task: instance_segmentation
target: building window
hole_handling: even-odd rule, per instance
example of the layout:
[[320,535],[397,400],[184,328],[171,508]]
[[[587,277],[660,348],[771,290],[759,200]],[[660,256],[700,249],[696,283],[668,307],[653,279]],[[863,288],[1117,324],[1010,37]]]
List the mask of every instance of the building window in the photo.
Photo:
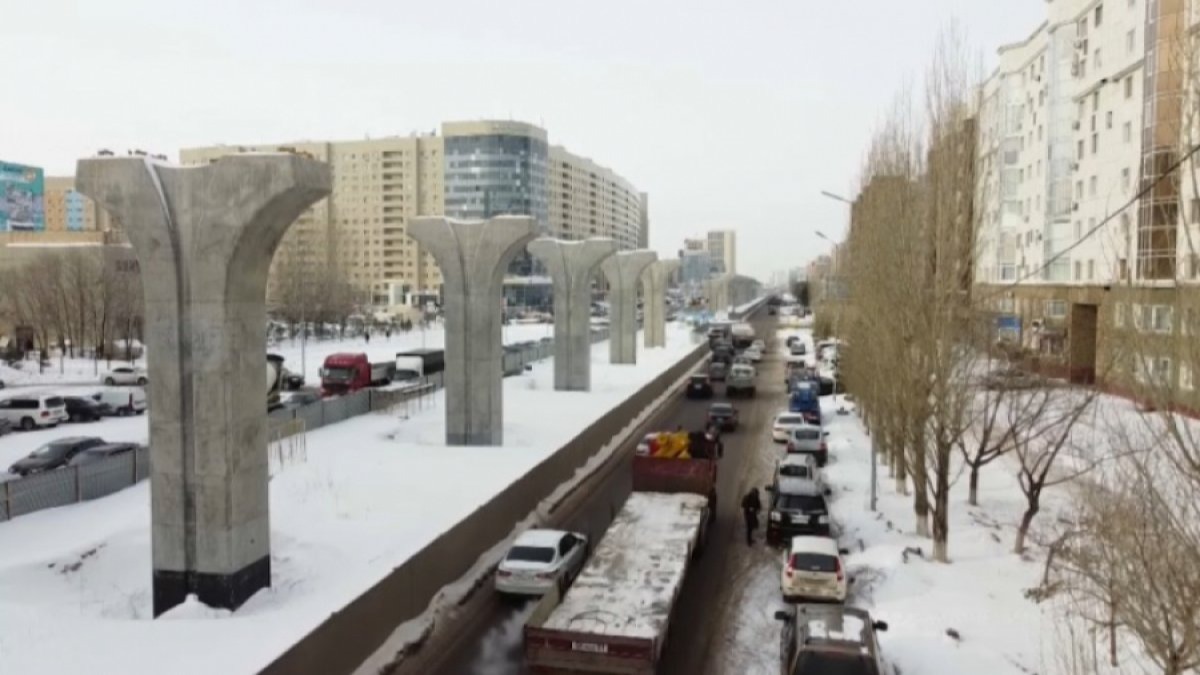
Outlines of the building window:
[[1094,280],[1095,276],[1095,267],[1093,259],[1089,259],[1087,263],[1087,276],[1088,280]]
[[1135,29],[1132,29],[1127,32],[1126,37],[1126,49],[1128,54],[1133,54],[1135,47]]
[[1093,175],[1089,179],[1089,188],[1088,192],[1090,197],[1095,197],[1097,193],[1098,181],[1097,177]]
[[1194,384],[1192,370],[1189,364],[1185,362],[1181,362],[1179,369],[1179,386],[1182,391],[1194,391]]
[[1124,94],[1126,99],[1131,99],[1133,96],[1133,76],[1131,75],[1124,78]]
[[1121,176],[1121,184],[1123,189],[1128,189],[1130,185],[1130,180],[1131,174],[1130,169],[1127,167],[1122,169]]
[[1173,307],[1164,305],[1143,306],[1143,326],[1156,333],[1171,333],[1173,324]]
[[1053,318],[1057,319],[1066,317],[1067,313],[1067,303],[1063,300],[1046,300],[1044,307],[1044,313],[1047,318]]
[[1132,127],[1131,122],[1126,122],[1123,126],[1122,138],[1124,143],[1131,143],[1132,139]]
[[1074,280],[1077,281],[1081,280],[1082,263],[1078,260],[1074,262]]
[[1098,69],[1102,66],[1101,57],[1101,50],[1098,48],[1094,50],[1093,59],[1093,68]]
[[1188,255],[1188,274],[1191,279],[1195,279],[1200,277],[1200,254],[1192,253]]
[[1109,110],[1106,114],[1106,129],[1112,130],[1113,125],[1113,112]]
[[1082,199],[1083,195],[1083,182],[1080,180],[1076,181],[1075,190],[1075,196],[1077,200]]
[[1102,25],[1103,15],[1103,5],[1101,4],[1096,7],[1094,11],[1094,26],[1098,27]]
[[1093,93],[1092,98],[1092,112],[1098,112],[1100,96],[1099,89]]
[[1091,139],[1091,151],[1094,156],[1098,151],[1098,134],[1093,132]]
[[1084,157],[1085,145],[1083,140],[1079,140],[1077,143],[1077,159],[1081,161]]
[[1114,325],[1118,328],[1124,328],[1126,324],[1126,307],[1124,303],[1116,303],[1114,307]]

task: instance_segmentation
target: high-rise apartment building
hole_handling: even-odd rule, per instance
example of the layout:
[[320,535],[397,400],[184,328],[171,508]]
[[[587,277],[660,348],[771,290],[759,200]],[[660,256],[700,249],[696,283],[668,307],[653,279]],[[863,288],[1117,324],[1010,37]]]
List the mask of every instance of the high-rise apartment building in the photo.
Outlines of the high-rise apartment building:
[[327,141],[197,148],[181,150],[181,163],[194,165],[213,161],[222,156],[244,152],[287,150],[306,153],[331,165],[334,178],[333,194],[307,210],[290,230],[273,262],[272,283],[275,288],[288,265],[314,269],[325,265],[354,286],[362,303],[393,304],[409,293],[437,293],[442,279],[432,256],[407,235],[408,222],[420,214],[472,219],[504,214],[532,215],[542,233],[571,240],[604,235],[616,239],[622,248],[636,248],[642,220],[640,194],[619,175],[547,142],[546,131],[531,124],[507,121],[445,122],[441,133],[356,141]]
[[730,274],[737,274],[736,255],[736,233],[732,230],[717,230],[708,232],[706,238],[706,246],[714,262],[719,262],[723,273]]
[[[1200,219],[1200,203],[1191,185],[1192,162],[1179,166],[1183,151],[1196,143],[1194,126],[1185,122],[1195,108],[1197,77],[1187,72],[1189,36],[1197,29],[1200,5],[1182,0],[1050,0],[1046,20],[1025,41],[1000,48],[1000,66],[984,84],[979,114],[976,284],[985,287],[981,295],[1021,343],[1080,382],[1102,377],[1113,389],[1151,380],[1175,383],[1193,410],[1200,405],[1192,381],[1195,366],[1172,352],[1170,336],[1196,330],[1200,252],[1189,245]],[[1135,362],[1120,352],[1121,344],[1164,350],[1160,356]]]

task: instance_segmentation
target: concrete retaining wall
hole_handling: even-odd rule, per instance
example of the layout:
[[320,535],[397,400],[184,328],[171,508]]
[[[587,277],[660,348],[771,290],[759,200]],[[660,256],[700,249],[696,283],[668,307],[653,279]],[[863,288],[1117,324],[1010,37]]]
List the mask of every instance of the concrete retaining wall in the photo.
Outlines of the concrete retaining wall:
[[386,640],[399,625],[422,614],[440,589],[462,577],[480,556],[504,536],[558,486],[571,478],[579,467],[634,420],[637,415],[708,354],[708,345],[701,344],[664,373],[622,402],[541,463],[401,565],[380,582],[333,615],[261,672],[267,675],[333,675],[352,672]]

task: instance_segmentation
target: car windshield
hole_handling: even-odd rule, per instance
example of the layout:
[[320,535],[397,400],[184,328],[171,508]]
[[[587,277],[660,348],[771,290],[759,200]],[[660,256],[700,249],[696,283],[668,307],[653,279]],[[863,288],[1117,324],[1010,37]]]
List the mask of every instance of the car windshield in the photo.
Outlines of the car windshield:
[[65,405],[63,398],[59,397],[49,397],[44,400],[45,407],[50,408],[61,407]]
[[545,563],[549,563],[553,561],[555,554],[555,549],[547,547],[527,546],[514,546],[510,551],[506,559],[510,561]]
[[40,447],[31,453],[29,457],[46,458],[60,457],[66,454],[70,446],[69,444],[57,443],[50,443]]
[[704,376],[693,376],[691,379],[692,384],[702,384],[707,382],[707,378]]
[[419,379],[420,375],[417,371],[409,369],[396,369],[393,379],[395,381],[409,381]]
[[820,431],[812,428],[802,428],[792,431],[792,437],[797,440],[818,440],[820,437]]
[[807,465],[795,464],[782,464],[779,469],[779,474],[784,477],[807,478],[812,478],[810,469]]
[[792,675],[798,675],[810,673],[820,673],[830,675],[880,675],[871,657],[855,652],[831,651],[801,651]]
[[790,566],[796,570],[812,572],[825,572],[832,573],[837,572],[838,565],[835,557],[826,554],[808,553],[795,553],[791,555]]
[[715,404],[710,407],[710,413],[717,414],[732,414],[732,406],[725,404]]
[[826,506],[823,498],[817,495],[780,494],[777,499],[777,509],[785,511],[793,511],[809,513],[818,513],[822,514],[826,512]]
[[331,367],[324,370],[324,378],[331,382],[339,383],[348,382],[352,380],[355,374],[355,370],[348,367]]

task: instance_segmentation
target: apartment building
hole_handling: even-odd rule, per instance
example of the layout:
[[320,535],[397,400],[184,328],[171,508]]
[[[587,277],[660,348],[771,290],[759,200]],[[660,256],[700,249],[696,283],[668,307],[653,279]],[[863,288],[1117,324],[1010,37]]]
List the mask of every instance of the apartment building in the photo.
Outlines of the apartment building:
[[[305,153],[331,165],[334,177],[333,193],[307,210],[290,230],[273,261],[270,292],[275,292],[292,269],[330,269],[355,287],[358,303],[379,305],[400,304],[413,294],[437,294],[443,282],[433,257],[406,234],[409,221],[419,215],[439,215],[474,220],[502,214],[533,215],[540,232],[569,240],[609,235],[624,248],[635,248],[644,216],[641,196],[630,183],[613,172],[557,146],[549,146],[546,130],[520,121],[484,121],[446,122],[438,133],[355,141],[324,141],[194,148],[181,150],[181,163],[196,166],[238,152],[289,151]],[[529,273],[530,263],[526,256],[515,272]]]
[[736,232],[732,230],[716,230],[707,232],[706,237],[706,246],[714,261],[719,261],[724,273],[731,274],[737,274],[736,255]]
[[1183,121],[1192,118],[1196,81],[1183,70],[1194,55],[1187,36],[1198,28],[1197,4],[1181,0],[1049,0],[1046,21],[1024,41],[999,48],[1000,66],[981,88],[978,169],[977,295],[1022,344],[1045,362],[1079,381],[1100,380],[1111,389],[1131,391],[1148,382],[1172,384],[1180,406],[1200,409],[1193,382],[1194,365],[1188,351],[1200,312],[1196,283],[1200,276],[1200,252],[1188,244],[1200,233],[1200,196],[1196,192],[1191,161],[1178,168],[1184,150],[1196,144],[1197,132]]

